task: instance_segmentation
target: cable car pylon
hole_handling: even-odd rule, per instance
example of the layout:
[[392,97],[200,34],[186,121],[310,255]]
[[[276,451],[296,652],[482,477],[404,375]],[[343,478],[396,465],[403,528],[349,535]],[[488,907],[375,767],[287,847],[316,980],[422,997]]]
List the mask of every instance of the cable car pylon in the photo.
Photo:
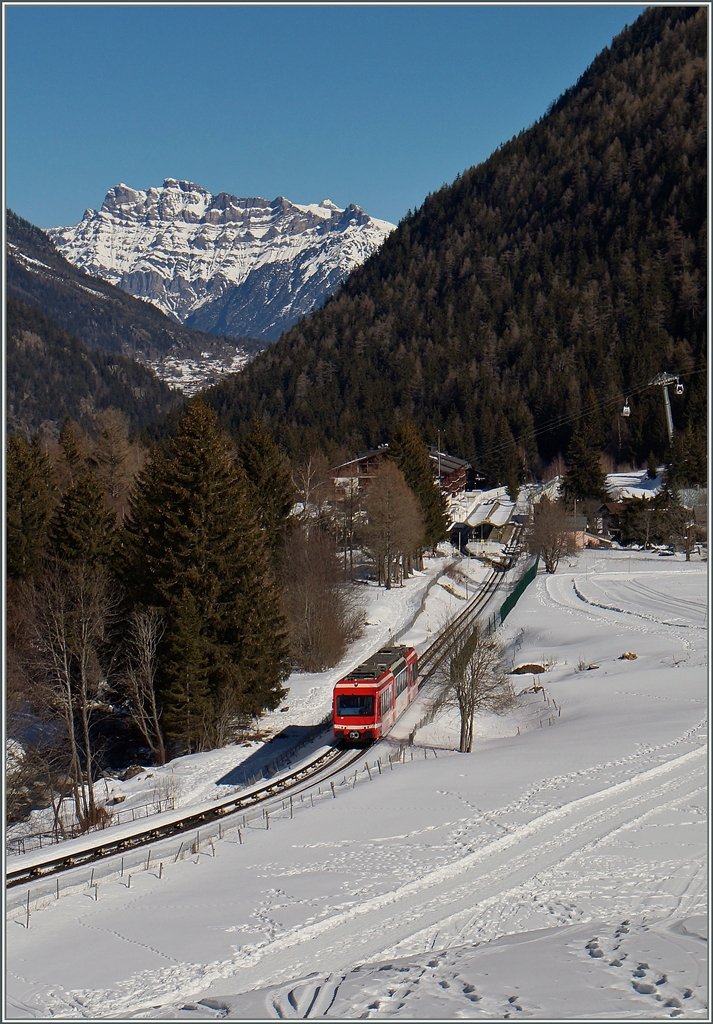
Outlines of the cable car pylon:
[[668,387],[675,384],[675,393],[679,395],[683,394],[683,385],[681,384],[678,376],[667,373],[660,373],[649,382],[649,386],[661,386],[663,390],[665,408],[669,440],[670,445],[673,441],[674,429]]
[[[678,375],[665,372],[659,374],[648,382],[648,386],[662,386],[668,434],[670,445],[673,441],[674,429],[669,395],[668,390],[669,386],[675,386],[675,391],[676,395],[682,395],[684,392],[684,387],[680,380]],[[624,405],[621,411],[620,415],[625,418],[631,416],[631,410],[628,396],[626,396]]]

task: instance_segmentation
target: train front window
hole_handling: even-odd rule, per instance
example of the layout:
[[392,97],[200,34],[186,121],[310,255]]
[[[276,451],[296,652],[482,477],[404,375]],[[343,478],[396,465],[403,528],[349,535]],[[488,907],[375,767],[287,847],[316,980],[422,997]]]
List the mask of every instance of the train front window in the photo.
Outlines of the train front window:
[[337,715],[345,717],[350,716],[373,716],[374,710],[374,695],[347,694],[337,695]]

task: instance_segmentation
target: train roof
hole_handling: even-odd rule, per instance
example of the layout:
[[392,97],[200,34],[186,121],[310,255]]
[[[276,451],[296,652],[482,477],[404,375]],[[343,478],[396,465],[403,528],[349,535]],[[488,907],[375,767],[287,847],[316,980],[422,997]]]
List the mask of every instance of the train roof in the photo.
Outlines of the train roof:
[[375,680],[385,672],[389,670],[395,674],[406,661],[405,657],[410,648],[406,646],[392,646],[380,650],[369,658],[346,676],[344,680]]

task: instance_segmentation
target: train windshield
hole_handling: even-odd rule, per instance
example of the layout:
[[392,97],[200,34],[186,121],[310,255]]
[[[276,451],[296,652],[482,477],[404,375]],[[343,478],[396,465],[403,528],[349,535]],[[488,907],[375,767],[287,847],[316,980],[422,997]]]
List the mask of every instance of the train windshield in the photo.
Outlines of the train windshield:
[[347,694],[337,695],[337,716],[373,716],[374,710],[374,695]]

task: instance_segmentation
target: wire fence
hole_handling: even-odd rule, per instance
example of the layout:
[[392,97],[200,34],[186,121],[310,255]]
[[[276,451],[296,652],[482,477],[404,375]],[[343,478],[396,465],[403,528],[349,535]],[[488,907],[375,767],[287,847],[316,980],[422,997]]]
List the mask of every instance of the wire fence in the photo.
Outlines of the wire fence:
[[158,881],[168,876],[173,865],[191,858],[198,865],[203,857],[213,858],[219,854],[221,842],[237,846],[247,845],[255,830],[272,830],[278,822],[289,820],[327,801],[331,802],[363,783],[370,783],[386,772],[392,772],[409,762],[432,758],[437,759],[439,755],[435,748],[408,748],[404,745],[390,755],[365,760],[361,765],[343,772],[342,780],[337,780],[340,772],[317,783],[309,784],[297,795],[275,798],[245,812],[231,815],[229,820],[212,822],[180,838],[176,836],[157,841],[151,847],[137,848],[87,866],[84,874],[79,867],[73,869],[71,876],[55,876],[39,880],[26,889],[22,886],[8,892],[6,912],[7,920],[23,920],[27,928],[31,927],[32,914],[65,896],[82,892],[99,901],[102,888],[113,882],[132,888],[140,874],[152,872]]
[[115,811],[111,805],[102,805],[100,809],[104,812],[99,821],[89,826],[76,821],[69,823],[57,823],[53,828],[14,837],[7,837],[6,848],[8,855],[20,855],[90,833],[101,831],[114,826],[132,821],[137,821],[175,808],[175,802],[172,798],[157,799],[151,803]]
[[[156,797],[149,803],[119,810],[114,804],[102,804],[103,813],[100,821],[88,827],[77,821],[57,823],[51,828],[6,839],[6,851],[8,856],[17,856],[60,843],[90,833],[133,821],[138,821],[169,810],[176,810],[175,794],[164,797]],[[300,737],[299,741],[263,766],[260,770],[233,787],[233,793],[271,778],[291,767],[297,753],[313,741],[332,721],[331,711]]]

